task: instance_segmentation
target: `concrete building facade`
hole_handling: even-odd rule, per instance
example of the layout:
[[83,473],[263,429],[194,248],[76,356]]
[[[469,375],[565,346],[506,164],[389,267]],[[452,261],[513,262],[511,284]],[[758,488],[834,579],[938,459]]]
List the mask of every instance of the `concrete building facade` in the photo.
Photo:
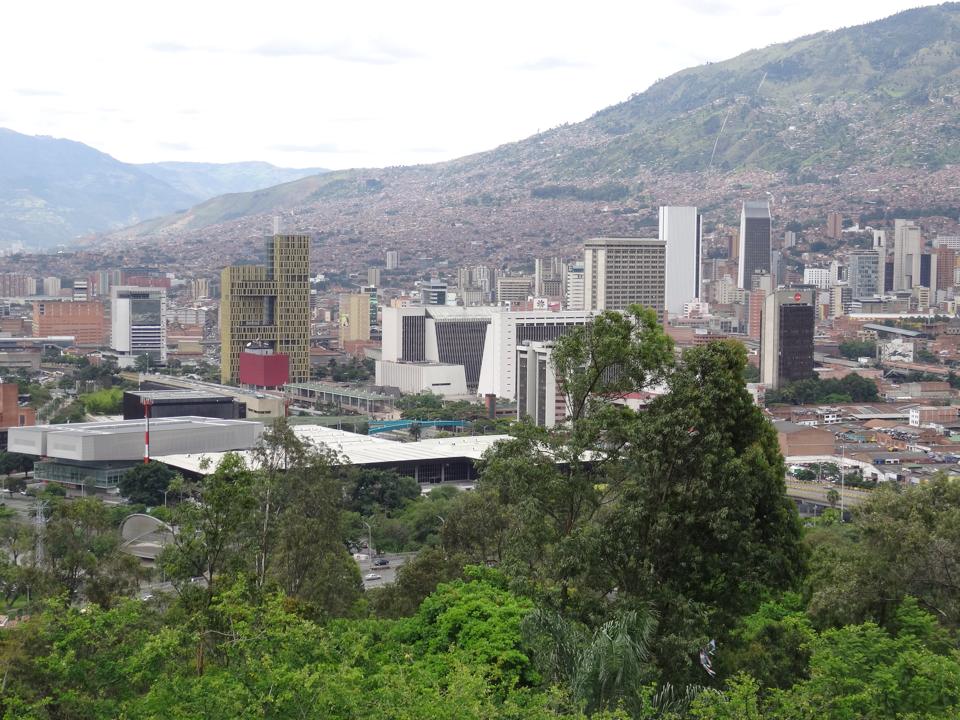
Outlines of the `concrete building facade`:
[[633,238],[593,238],[585,241],[584,270],[585,274],[584,307],[586,311],[625,310],[633,303],[655,310],[659,321],[663,322],[665,313],[666,273],[666,243],[659,239]]

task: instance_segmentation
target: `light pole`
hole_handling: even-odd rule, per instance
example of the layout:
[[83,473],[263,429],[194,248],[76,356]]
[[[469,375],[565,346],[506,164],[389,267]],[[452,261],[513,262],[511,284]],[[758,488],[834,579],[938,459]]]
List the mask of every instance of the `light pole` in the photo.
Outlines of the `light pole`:
[[169,488],[163,491],[164,502],[164,506],[166,509],[167,505],[167,495],[169,491]]
[[373,553],[372,536],[372,531],[371,526],[365,519],[360,521],[366,526],[368,534],[368,550],[372,557]]
[[845,444],[841,442],[841,456],[840,479],[841,483],[840,504],[841,515],[840,520],[841,524],[844,520],[844,495],[845,481],[844,483],[845,475],[844,471],[845,463]]

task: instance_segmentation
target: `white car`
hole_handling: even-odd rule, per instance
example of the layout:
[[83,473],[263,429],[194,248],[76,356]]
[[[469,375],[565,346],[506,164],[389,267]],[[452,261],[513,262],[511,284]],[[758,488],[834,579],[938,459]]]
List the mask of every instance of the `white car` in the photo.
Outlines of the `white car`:
[[378,580],[382,579],[380,574],[375,573],[371,572],[364,576],[364,581],[371,581]]

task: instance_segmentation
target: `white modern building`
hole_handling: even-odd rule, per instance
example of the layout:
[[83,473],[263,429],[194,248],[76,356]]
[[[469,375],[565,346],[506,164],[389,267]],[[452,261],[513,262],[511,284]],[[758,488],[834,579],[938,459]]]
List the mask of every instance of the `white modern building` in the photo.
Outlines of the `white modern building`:
[[808,285],[812,285],[822,290],[828,290],[831,286],[831,270],[828,268],[804,268],[804,284]]
[[167,297],[165,289],[127,286],[111,287],[111,349],[117,352],[118,366],[123,367],[132,367],[138,356],[148,355],[154,363],[165,364],[167,357],[166,332]]
[[565,289],[565,298],[564,309],[569,310],[582,311],[584,308],[584,291],[585,283],[584,264],[581,262],[574,262],[567,266]]
[[567,413],[566,397],[558,384],[552,360],[553,343],[535,342],[526,342],[516,347],[516,380],[517,420],[527,418],[536,425],[542,427],[552,427],[565,420]]
[[681,315],[685,304],[700,297],[701,259],[701,218],[696,207],[670,206],[661,206],[659,210],[659,238],[666,243],[666,273],[665,302],[666,312],[671,316]]
[[461,365],[468,393],[493,394],[500,398],[513,399],[516,389],[516,348],[526,341],[552,341],[591,321],[595,313],[587,311],[564,311],[536,310],[512,312],[503,307],[434,307],[414,306],[405,308],[383,308],[382,358],[377,364],[377,385],[392,384],[381,381],[389,377],[410,377],[416,373],[433,381],[449,371],[437,368],[418,371],[393,368],[395,364]]
[[912,221],[897,219],[895,223],[894,234],[894,248],[893,289],[910,291],[916,285],[920,285],[922,242],[920,227]]

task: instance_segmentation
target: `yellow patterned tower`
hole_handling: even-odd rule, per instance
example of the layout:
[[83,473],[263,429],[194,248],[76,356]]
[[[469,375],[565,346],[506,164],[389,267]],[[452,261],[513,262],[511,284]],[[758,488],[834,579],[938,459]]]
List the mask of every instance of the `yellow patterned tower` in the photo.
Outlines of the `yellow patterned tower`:
[[309,380],[310,299],[309,282],[310,235],[277,235],[267,239],[268,266],[245,265],[225,267],[221,275],[220,327],[221,331],[221,382],[238,383],[239,356],[248,343],[259,340],[272,346],[276,352],[289,355],[290,382],[304,382]]

